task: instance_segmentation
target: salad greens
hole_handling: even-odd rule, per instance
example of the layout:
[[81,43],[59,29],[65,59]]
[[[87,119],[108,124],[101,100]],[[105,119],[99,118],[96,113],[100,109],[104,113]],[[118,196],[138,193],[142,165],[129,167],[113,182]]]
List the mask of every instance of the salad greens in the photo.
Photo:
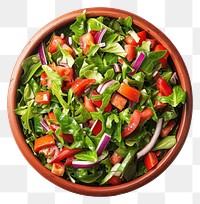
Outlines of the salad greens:
[[[55,30],[50,39],[46,39],[40,44],[38,53],[30,56],[23,62],[22,67],[23,71],[17,93],[17,106],[14,112],[19,116],[26,141],[35,155],[45,167],[55,174],[73,182],[88,185],[115,185],[135,179],[156,166],[169,149],[176,145],[176,133],[178,129],[182,106],[186,99],[186,94],[182,87],[171,78],[175,75],[173,66],[168,63],[169,52],[143,30],[134,25],[131,17],[115,19],[105,17],[87,18],[85,10],[73,23],[61,29]],[[151,150],[146,152],[147,148]]]

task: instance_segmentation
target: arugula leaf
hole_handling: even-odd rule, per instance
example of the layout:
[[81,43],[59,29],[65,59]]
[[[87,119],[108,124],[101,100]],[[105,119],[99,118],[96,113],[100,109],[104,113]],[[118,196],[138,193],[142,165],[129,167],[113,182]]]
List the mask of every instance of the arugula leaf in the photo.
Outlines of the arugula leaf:
[[110,43],[112,44],[108,44],[105,48],[101,49],[102,52],[112,53],[122,57],[125,57],[127,54],[120,44],[118,43]]
[[24,101],[27,102],[33,99],[34,99],[34,94],[29,84],[27,83],[24,90]]
[[158,117],[156,111],[155,111],[153,103],[151,99],[149,97],[146,102],[146,107],[149,107],[153,112],[153,114],[152,119],[157,122],[158,121]]
[[52,84],[51,91],[52,89],[52,94],[56,96],[63,108],[66,109],[68,108],[68,106],[65,100],[64,101],[63,97],[61,97],[66,95],[63,93],[61,89],[62,85],[62,79],[59,75],[46,65],[43,65],[42,67],[46,73],[48,77],[52,82]]
[[74,32],[76,36],[81,36],[86,33],[85,25],[86,17],[85,10],[81,15],[76,17],[76,21],[70,26],[70,29]]
[[79,124],[82,123],[86,122],[87,120],[91,118],[90,114],[89,113],[83,105],[77,100],[77,104],[75,110],[76,110],[75,113],[75,119]]
[[[30,79],[29,84],[35,96],[36,94],[36,93],[40,92],[41,88],[40,90],[40,87],[34,79],[35,78],[31,78],[31,81]],[[43,70],[42,69],[42,71],[43,71]]]
[[98,158],[96,150],[86,150],[81,152],[80,152],[75,155],[75,158],[80,160],[89,161],[96,162]]
[[153,147],[152,151],[162,150],[165,149],[169,149],[173,147],[176,143],[176,136],[168,136],[163,138]]
[[112,125],[113,120],[115,123],[119,123],[119,119],[117,115],[113,113],[111,114],[107,117],[106,124],[106,128],[110,128],[109,129],[113,126]]
[[127,124],[130,122],[131,113],[130,115],[130,108],[126,108],[126,109],[120,112],[119,114],[120,120],[122,123],[123,125],[125,121]]
[[113,32],[113,30],[107,26],[97,19],[93,18],[89,18],[87,22],[89,28],[92,30],[100,31],[102,28],[106,28],[108,31]]
[[44,130],[40,122],[43,120],[42,116],[36,116],[38,117],[34,117],[34,129],[36,133],[44,133]]
[[86,70],[84,74],[85,77],[89,79],[95,79],[96,81],[96,83],[100,84],[103,80],[103,78],[101,74],[96,70]]
[[143,87],[144,82],[145,74],[141,72],[139,72],[137,73],[132,76],[132,79],[131,79],[128,77],[126,77],[126,78],[128,82],[131,86],[136,86],[140,91]]
[[114,69],[110,68],[112,69],[108,69],[104,75],[105,78],[104,79],[105,81],[113,79],[115,74]]
[[96,54],[100,47],[98,44],[93,44],[95,45],[92,45],[86,54],[88,57],[94,56]]
[[169,109],[168,109],[159,117],[164,118],[165,121],[168,121],[176,118],[178,115],[175,110],[172,106],[169,106]]
[[116,126],[115,132],[114,130],[113,138],[115,139],[120,143],[122,139],[121,133],[122,131],[122,125],[120,119],[119,121],[116,125],[115,128]]
[[33,55],[25,59],[25,60],[22,65],[22,68],[24,72],[22,76],[21,77],[21,82],[22,84],[26,84],[33,76],[37,70],[41,67],[41,62],[39,57],[37,53],[36,55]]
[[104,57],[105,62],[106,60],[107,65],[113,65],[118,62],[118,58],[117,55],[116,55],[112,53],[106,53]]
[[156,99],[163,103],[168,103],[174,107],[177,107],[180,103],[184,104],[186,99],[186,93],[182,88],[180,85],[177,85],[173,87],[173,92],[172,94],[168,96],[164,96],[158,97]]

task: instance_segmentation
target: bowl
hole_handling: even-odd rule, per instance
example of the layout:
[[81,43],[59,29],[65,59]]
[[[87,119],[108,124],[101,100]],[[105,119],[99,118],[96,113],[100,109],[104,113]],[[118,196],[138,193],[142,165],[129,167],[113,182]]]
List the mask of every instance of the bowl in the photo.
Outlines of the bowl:
[[157,167],[149,171],[145,174],[136,179],[119,185],[102,187],[103,186],[87,186],[73,183],[55,175],[45,168],[39,160],[35,156],[25,141],[22,129],[21,128],[20,122],[17,116],[14,112],[17,103],[16,98],[17,89],[19,85],[20,78],[22,71],[22,63],[28,56],[32,54],[42,40],[55,30],[74,21],[76,17],[82,13],[84,9],[71,12],[57,18],[42,28],[31,38],[21,53],[17,61],[13,70],[9,85],[7,107],[10,126],[15,140],[19,148],[24,156],[33,168],[44,177],[56,185],[62,188],[79,194],[91,196],[109,196],[121,194],[134,190],[150,182],[162,173],[174,160],[180,151],[187,137],[190,125],[192,114],[192,93],[191,84],[187,70],[182,58],[178,51],[171,41],[157,28],[149,22],[134,14],[126,11],[112,8],[88,8],[86,11],[87,17],[108,16],[106,17],[116,18],[120,17],[124,18],[131,16],[135,25],[146,31],[148,35],[154,38],[168,50],[170,55],[170,62],[174,69],[177,73],[182,87],[187,93],[187,99],[185,104],[182,109],[182,113],[180,121],[180,124],[177,135],[177,144],[167,152],[167,153],[158,164]]

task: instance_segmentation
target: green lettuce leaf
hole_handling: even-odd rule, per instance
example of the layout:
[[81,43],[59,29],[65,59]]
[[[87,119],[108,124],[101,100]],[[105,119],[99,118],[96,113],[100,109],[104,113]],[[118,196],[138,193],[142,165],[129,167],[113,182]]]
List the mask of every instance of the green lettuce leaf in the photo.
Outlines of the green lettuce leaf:
[[122,57],[125,57],[127,54],[123,48],[119,43],[111,43],[113,44],[108,44],[106,47],[101,50],[102,52],[111,53],[115,54]]

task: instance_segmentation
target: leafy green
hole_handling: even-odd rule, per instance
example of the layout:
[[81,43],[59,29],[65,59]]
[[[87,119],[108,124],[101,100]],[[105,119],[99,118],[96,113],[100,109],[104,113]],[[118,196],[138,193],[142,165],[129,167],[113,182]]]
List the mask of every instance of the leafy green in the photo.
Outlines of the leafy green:
[[115,123],[119,123],[119,119],[117,115],[113,113],[111,114],[107,117],[106,124],[106,128],[110,128],[109,129],[113,126],[112,125],[113,120]]
[[86,55],[89,57],[94,56],[96,54],[100,47],[98,44],[94,44],[96,45],[92,45],[88,51]]
[[33,76],[37,70],[41,67],[41,64],[38,54],[34,55],[33,55],[25,59],[26,60],[22,63],[23,75],[21,77],[21,82],[22,84],[26,84]]
[[176,143],[176,137],[174,136],[168,136],[163,138],[153,147],[152,151],[162,150],[165,149],[169,149],[173,147]]
[[107,65],[111,65],[111,66],[118,62],[118,58],[117,55],[116,55],[112,53],[106,53],[104,57],[105,62],[106,60]]
[[75,20],[74,24],[71,25],[70,28],[75,34],[77,36],[81,36],[86,33],[85,23],[86,19],[86,17],[85,10],[81,15],[76,17],[76,22]]
[[112,43],[108,44],[105,48],[101,49],[102,52],[111,53],[115,54],[122,57],[125,57],[127,54],[120,44],[118,43]]
[[177,85],[173,87],[173,93],[171,95],[167,96],[156,97],[158,98],[156,99],[163,103],[169,103],[171,106],[176,107],[181,103],[184,104],[186,99],[186,93],[182,88],[180,85]]
[[89,18],[87,22],[89,28],[92,30],[100,31],[102,28],[106,28],[108,31],[113,32],[113,30],[107,26],[103,24],[103,23],[98,20],[94,18]]
[[98,159],[96,150],[86,150],[81,152],[80,152],[75,155],[75,158],[79,160],[83,160],[88,161],[96,162],[97,160]]

